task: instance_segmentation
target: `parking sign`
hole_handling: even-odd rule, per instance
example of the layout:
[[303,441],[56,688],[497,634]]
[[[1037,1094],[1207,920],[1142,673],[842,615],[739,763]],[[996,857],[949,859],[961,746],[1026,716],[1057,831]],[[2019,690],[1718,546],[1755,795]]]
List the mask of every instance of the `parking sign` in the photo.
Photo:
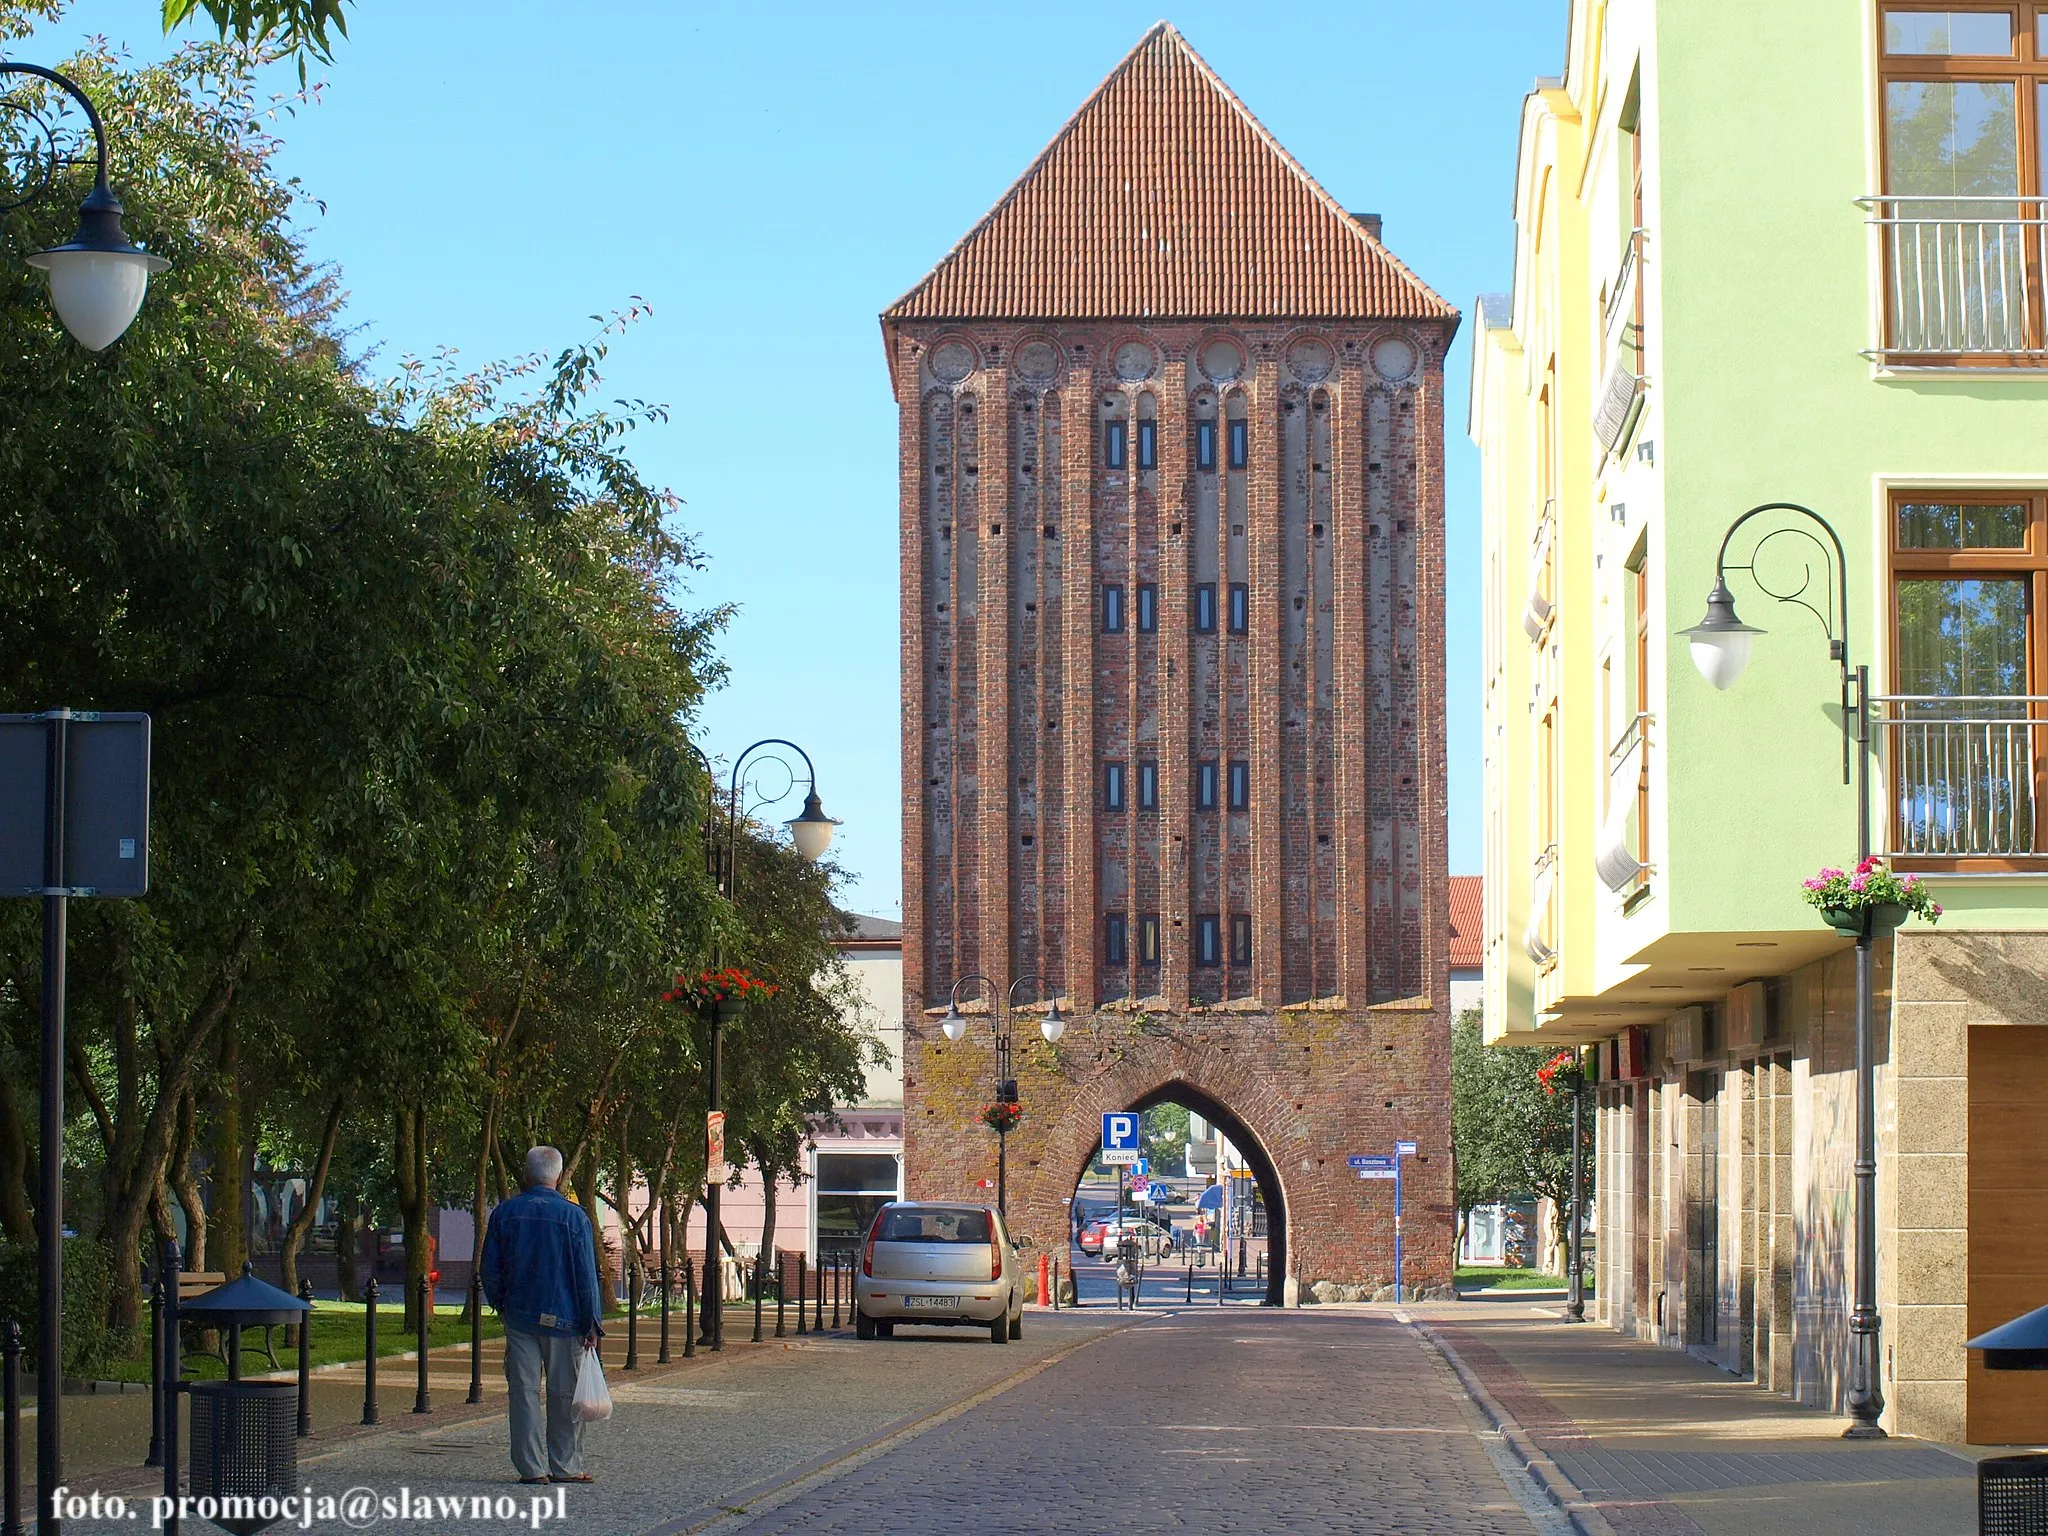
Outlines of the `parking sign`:
[[1139,1158],[1140,1137],[1139,1132],[1140,1117],[1135,1112],[1112,1112],[1102,1114],[1102,1161],[1107,1164],[1135,1165]]

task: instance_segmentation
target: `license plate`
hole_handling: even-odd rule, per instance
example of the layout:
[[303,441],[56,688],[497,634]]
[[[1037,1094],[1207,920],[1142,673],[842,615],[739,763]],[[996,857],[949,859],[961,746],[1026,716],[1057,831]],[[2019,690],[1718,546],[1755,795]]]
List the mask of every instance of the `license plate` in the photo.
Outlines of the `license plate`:
[[961,1300],[958,1296],[946,1295],[916,1296],[916,1295],[904,1296],[903,1303],[907,1309],[957,1310]]

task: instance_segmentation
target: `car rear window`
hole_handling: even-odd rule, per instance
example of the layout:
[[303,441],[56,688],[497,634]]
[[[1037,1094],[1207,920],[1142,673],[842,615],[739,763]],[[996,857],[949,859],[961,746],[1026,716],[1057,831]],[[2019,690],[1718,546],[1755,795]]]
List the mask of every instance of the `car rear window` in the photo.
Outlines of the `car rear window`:
[[986,1213],[973,1210],[938,1210],[890,1209],[881,1214],[875,1240],[884,1242],[989,1244],[992,1239],[989,1219]]

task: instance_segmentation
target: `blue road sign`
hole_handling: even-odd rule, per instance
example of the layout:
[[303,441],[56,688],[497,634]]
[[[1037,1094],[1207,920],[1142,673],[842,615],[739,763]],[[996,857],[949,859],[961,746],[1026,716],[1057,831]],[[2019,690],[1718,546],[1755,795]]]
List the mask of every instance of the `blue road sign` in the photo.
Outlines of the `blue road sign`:
[[1417,1155],[1417,1143],[1412,1140],[1397,1140],[1395,1144],[1395,1152],[1397,1156],[1412,1156]]
[[1352,1155],[1347,1160],[1348,1166],[1357,1169],[1392,1169],[1395,1165],[1395,1160],[1392,1156],[1376,1155]]
[[1107,1163],[1135,1164],[1138,1160],[1140,1140],[1140,1116],[1133,1112],[1109,1112],[1102,1115],[1102,1143],[1103,1161]]

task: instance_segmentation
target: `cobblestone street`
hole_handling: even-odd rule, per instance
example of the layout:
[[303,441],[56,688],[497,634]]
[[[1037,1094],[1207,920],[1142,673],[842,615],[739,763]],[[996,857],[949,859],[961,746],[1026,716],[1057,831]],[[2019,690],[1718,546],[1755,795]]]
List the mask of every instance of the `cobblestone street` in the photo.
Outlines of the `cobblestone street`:
[[1219,1530],[1525,1536],[1535,1528],[1489,1459],[1449,1378],[1403,1326],[1388,1314],[1286,1312],[1231,1308],[1147,1318],[958,1418],[756,1518],[733,1520],[721,1532],[1041,1532],[1055,1530],[1196,1531]]

